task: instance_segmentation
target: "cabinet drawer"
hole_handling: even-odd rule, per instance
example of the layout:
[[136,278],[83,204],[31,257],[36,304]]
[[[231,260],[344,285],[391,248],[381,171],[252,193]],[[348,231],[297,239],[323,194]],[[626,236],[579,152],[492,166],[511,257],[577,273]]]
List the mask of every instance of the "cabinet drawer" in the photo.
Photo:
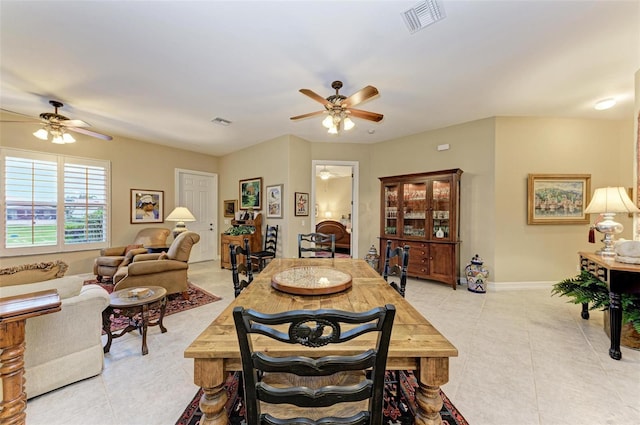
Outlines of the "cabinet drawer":
[[408,269],[408,276],[424,277],[428,276],[428,270],[427,265],[413,264],[409,264]]

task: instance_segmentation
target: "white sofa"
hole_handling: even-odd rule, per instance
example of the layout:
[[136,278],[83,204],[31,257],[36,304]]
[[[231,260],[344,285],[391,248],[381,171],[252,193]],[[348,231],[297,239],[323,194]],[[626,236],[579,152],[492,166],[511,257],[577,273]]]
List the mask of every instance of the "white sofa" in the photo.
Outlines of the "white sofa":
[[83,285],[84,278],[76,276],[63,276],[67,266],[61,260],[56,262],[31,264],[0,269],[0,297],[6,297],[56,288],[62,301],[61,311],[50,314],[28,319],[26,325],[25,377],[27,398],[31,398],[80,380],[100,374],[103,367],[103,350],[101,338],[102,326],[102,312],[109,304],[109,293],[98,285]]

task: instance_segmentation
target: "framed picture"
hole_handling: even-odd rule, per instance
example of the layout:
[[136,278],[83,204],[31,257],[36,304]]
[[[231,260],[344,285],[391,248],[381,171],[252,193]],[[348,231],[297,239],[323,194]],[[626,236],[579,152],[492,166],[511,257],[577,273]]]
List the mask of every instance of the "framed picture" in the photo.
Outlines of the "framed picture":
[[224,217],[235,217],[235,213],[237,209],[237,200],[225,200],[223,201],[224,209]]
[[589,224],[589,215],[584,212],[590,201],[590,174],[528,174],[528,211],[527,224]]
[[309,194],[307,193],[295,192],[295,216],[309,216]]
[[164,191],[134,189],[130,189],[130,221],[132,224],[145,223],[164,223]]
[[283,183],[278,185],[266,186],[266,218],[282,218],[283,216],[282,206],[283,192]]
[[239,186],[240,210],[250,209],[259,210],[261,209],[262,183],[262,177],[242,180],[239,181]]

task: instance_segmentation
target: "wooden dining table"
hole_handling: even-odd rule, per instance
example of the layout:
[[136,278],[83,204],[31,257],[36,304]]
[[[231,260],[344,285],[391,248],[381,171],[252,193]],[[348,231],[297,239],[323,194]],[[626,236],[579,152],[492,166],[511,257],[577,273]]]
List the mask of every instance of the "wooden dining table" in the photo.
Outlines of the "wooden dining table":
[[[254,280],[189,346],[184,353],[185,358],[194,358],[194,383],[204,390],[199,404],[203,414],[200,425],[220,425],[229,423],[224,407],[227,399],[224,385],[228,372],[242,370],[239,348],[232,315],[233,307],[240,306],[267,313],[273,313],[292,310],[329,308],[359,312],[390,303],[396,306],[396,312],[388,355],[387,370],[413,370],[417,379],[415,425],[440,424],[441,418],[439,413],[443,403],[440,393],[440,387],[449,381],[449,358],[458,356],[457,348],[443,336],[424,316],[402,297],[375,271],[364,260],[340,258],[335,259],[325,258],[319,259],[305,258],[301,259],[274,259]],[[287,269],[306,266],[313,267],[330,267],[349,274],[352,279],[351,287],[337,293],[322,295],[303,295],[287,293],[273,287],[271,278]],[[268,351],[275,355],[308,355],[308,348],[295,345],[283,347],[282,343],[264,337],[253,340],[254,348],[259,351]],[[361,350],[348,342],[313,349],[318,356],[333,355],[350,355]]]

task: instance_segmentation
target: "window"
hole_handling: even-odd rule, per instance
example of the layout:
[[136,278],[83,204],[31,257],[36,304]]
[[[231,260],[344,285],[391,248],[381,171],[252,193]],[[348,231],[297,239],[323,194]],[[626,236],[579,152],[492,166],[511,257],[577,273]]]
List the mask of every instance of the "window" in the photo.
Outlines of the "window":
[[0,198],[3,208],[1,219],[2,229],[2,256],[99,249],[108,246],[110,191],[110,161],[95,160],[9,149],[0,149],[0,173],[2,177],[0,184]]

